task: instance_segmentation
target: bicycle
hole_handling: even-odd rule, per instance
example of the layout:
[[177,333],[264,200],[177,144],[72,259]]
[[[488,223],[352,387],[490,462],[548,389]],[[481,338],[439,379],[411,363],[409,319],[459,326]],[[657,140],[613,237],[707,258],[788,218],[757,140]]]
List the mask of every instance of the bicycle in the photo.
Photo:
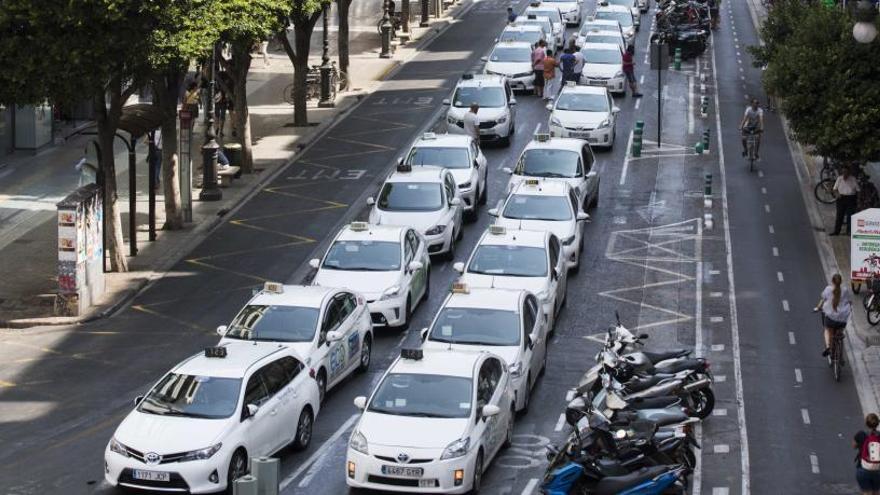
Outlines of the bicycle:
[[866,312],[867,319],[871,325],[877,325],[880,321],[880,278],[874,277],[872,276],[868,281],[868,290],[863,298],[863,305]]
[[[320,65],[313,65],[306,76],[306,100],[320,99],[321,78]],[[335,61],[331,61],[330,82],[330,95],[331,99],[335,99],[338,91],[341,72],[338,69]],[[286,103],[290,105],[294,105],[294,82],[284,87],[283,98]]]
[[749,162],[749,172],[754,171],[754,165],[757,160],[757,141],[759,132],[754,130],[744,130],[747,134],[747,151],[746,155]]
[[[845,327],[838,329],[834,329],[834,333],[827,358],[828,364],[832,371],[834,379],[839,382],[841,377],[842,369],[845,365],[844,348]],[[820,318],[820,322],[823,328],[826,328],[825,323],[824,312],[818,309],[812,310],[818,313]]]

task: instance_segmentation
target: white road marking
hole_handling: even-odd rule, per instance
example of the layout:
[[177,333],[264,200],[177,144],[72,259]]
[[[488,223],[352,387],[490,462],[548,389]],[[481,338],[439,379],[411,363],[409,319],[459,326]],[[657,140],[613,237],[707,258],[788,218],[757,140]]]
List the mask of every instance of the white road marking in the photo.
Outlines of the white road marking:
[[723,322],[723,317],[717,316],[716,317],[712,317],[710,318],[710,322],[714,323],[718,323]]
[[727,409],[721,408],[715,408],[712,413],[715,416],[727,416]]
[[798,383],[802,383],[803,382],[801,369],[797,368],[794,369],[794,370],[796,382]]
[[[695,267],[695,274],[694,278],[696,295],[695,300],[695,348],[697,357],[703,357],[703,337],[702,318],[703,314],[702,299],[702,293],[703,289],[702,285],[703,275],[702,250],[702,233],[703,225],[699,221],[697,224],[697,235],[694,258],[696,260]],[[695,463],[693,476],[692,495],[701,495],[702,477],[702,450],[698,450],[695,454]],[[695,429],[695,440],[699,446],[703,444],[702,427],[699,423]]]
[[777,274],[777,278],[780,283],[783,283],[784,281],[784,277],[782,272],[778,270]]
[[562,430],[562,429],[565,424],[565,414],[561,412],[554,428],[554,431],[558,432]]
[[773,226],[774,225],[769,225],[768,228],[769,233],[771,234],[775,234],[775,230]]
[[794,332],[790,331],[789,330],[788,335],[790,345],[796,345],[796,341]]
[[534,490],[537,485],[539,480],[537,478],[534,478],[530,479],[526,486],[521,493],[521,495],[530,495]]
[[694,96],[694,80],[693,76],[688,76],[688,108],[687,112],[688,132],[689,134],[693,134],[695,129],[694,116],[693,100]]
[[766,213],[770,213],[770,208],[769,204],[765,204],[764,207]]
[[565,402],[570,402],[574,397],[576,393],[576,390],[572,389],[567,392],[565,400],[567,401]]
[[[730,237],[730,227],[723,136],[718,130],[722,129],[721,122],[721,108],[719,94],[717,90],[714,95],[715,104],[716,134],[718,138],[718,157],[721,176],[722,206],[725,243],[726,261],[728,274],[730,319],[736,395],[737,415],[740,437],[740,453],[742,484],[740,491],[741,495],[750,495],[750,469],[748,437],[745,413],[745,402],[742,381],[742,376],[736,294],[733,268],[732,245]],[[718,88],[716,52],[715,43],[712,43],[712,70],[714,87]]]
[[724,296],[722,292],[711,292],[710,295],[710,297],[715,298]]
[[763,178],[764,176],[764,174],[762,170],[759,170],[758,172],[758,176],[759,178]]
[[639,84],[642,85],[644,84],[645,77],[644,74],[640,76],[640,80]]
[[818,459],[817,455],[813,454],[810,454],[810,460],[812,472],[814,474],[819,474],[820,472]]
[[714,352],[720,352],[724,351],[725,347],[725,345],[723,344],[715,344],[711,346],[711,350]]
[[709,273],[711,276],[715,276],[720,275],[720,271],[718,270],[710,270]]
[[773,255],[774,257],[778,257],[779,256],[779,252],[777,247],[773,247],[772,250]]
[[714,378],[714,382],[717,383],[722,383],[726,382],[726,375],[715,375]]
[[811,424],[808,410],[802,407],[801,411],[802,419],[805,425],[809,425]]
[[640,104],[642,100],[642,98],[637,98],[634,107],[634,109],[638,110],[640,106]]
[[727,487],[713,487],[712,491],[712,495],[729,495],[729,488]]
[[625,156],[619,182],[619,185],[624,185],[626,181],[626,177],[630,158],[630,154],[632,146],[634,131],[631,130],[629,136],[627,147],[625,151]]
[[785,312],[789,312],[790,310],[789,304],[787,300],[782,300],[782,305],[783,309]]
[[318,460],[330,452],[334,446],[333,444],[355,423],[360,416],[359,414],[354,414],[330,437],[295,471],[282,480],[279,487],[282,491],[304,472],[308,469]]
[[761,187],[761,193],[765,195],[767,194],[767,191],[765,187]]
[[730,449],[729,450],[729,445],[725,444],[718,444],[713,447],[713,452],[716,454],[725,454],[729,453]]

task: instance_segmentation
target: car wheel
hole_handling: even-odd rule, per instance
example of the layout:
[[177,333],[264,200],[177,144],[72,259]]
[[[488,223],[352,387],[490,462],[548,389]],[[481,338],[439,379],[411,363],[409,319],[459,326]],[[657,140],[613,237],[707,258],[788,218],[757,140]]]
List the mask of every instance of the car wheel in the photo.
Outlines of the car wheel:
[[479,205],[483,205],[487,204],[487,199],[488,179],[488,175],[487,173],[484,183],[479,200]]
[[237,479],[247,474],[248,472],[248,461],[246,453],[243,449],[237,449],[234,453],[230,461],[229,468],[227,474],[227,483],[226,494],[233,494],[233,482]]
[[478,454],[475,464],[473,476],[471,489],[469,493],[472,495],[477,495],[480,491],[482,477],[483,467],[483,454],[482,449]]
[[430,290],[431,272],[429,268],[426,273],[425,288],[423,292],[422,300],[424,301],[428,301],[430,293]]
[[450,245],[448,251],[444,255],[444,259],[448,261],[453,261],[455,257],[456,235],[453,233],[450,240]]
[[313,415],[310,408],[306,407],[302,410],[298,421],[296,433],[293,444],[293,448],[298,451],[305,450],[309,445],[312,437],[313,419]]
[[530,403],[531,389],[530,391],[531,385],[531,375],[529,374],[526,381],[523,397],[523,402],[521,410],[521,414],[527,414]]
[[369,368],[371,361],[371,354],[372,338],[370,334],[366,334],[362,343],[361,348],[360,364],[358,370],[360,372],[366,372]]
[[398,327],[399,330],[404,331],[408,329],[410,325],[410,323],[412,316],[412,309],[411,294],[407,298],[404,313],[405,317],[405,321]]
[[327,386],[326,372],[322,367],[319,371],[315,378],[319,391],[319,403],[323,404],[325,399]]
[[510,409],[510,416],[507,427],[505,439],[503,444],[503,448],[509,448],[512,444],[514,431],[515,421],[514,423],[515,413],[515,404],[511,404]]

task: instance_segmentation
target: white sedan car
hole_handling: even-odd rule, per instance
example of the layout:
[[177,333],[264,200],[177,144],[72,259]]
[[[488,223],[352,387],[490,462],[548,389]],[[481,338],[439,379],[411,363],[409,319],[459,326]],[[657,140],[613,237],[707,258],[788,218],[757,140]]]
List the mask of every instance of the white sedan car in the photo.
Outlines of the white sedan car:
[[585,40],[587,33],[594,31],[609,31],[618,32],[624,41],[624,47],[632,43],[624,37],[624,32],[619,22],[615,20],[605,20],[594,19],[584,22],[575,36],[577,48],[581,48],[586,41]]
[[582,0],[543,0],[539,3],[542,5],[554,6],[558,8],[561,13],[564,20],[567,24],[578,26],[581,22]]
[[565,22],[563,21],[561,13],[558,7],[548,3],[543,5],[538,2],[533,2],[522,14],[526,16],[534,15],[539,17],[544,16],[548,17],[552,24],[553,32],[552,38],[548,37],[548,40],[553,39],[556,49],[562,48],[565,40]]
[[636,31],[636,27],[631,10],[627,7],[616,5],[610,5],[606,6],[600,6],[597,8],[593,18],[599,20],[609,20],[616,21],[620,24],[624,37],[629,45],[634,43]]
[[526,42],[498,42],[488,57],[484,57],[486,74],[506,76],[511,89],[529,91],[534,89],[534,74],[531,61],[532,46]]
[[478,113],[480,136],[481,141],[500,141],[503,145],[508,146],[515,132],[516,114],[516,100],[511,86],[506,77],[492,74],[475,74],[465,73],[457,84],[450,98],[443,99],[443,105],[449,106],[446,117],[447,123],[447,129],[450,134],[465,134],[463,120],[471,104],[476,102],[479,106]]
[[527,411],[530,402],[531,392],[546,364],[548,331],[547,324],[537,298],[528,291],[502,289],[470,288],[462,284],[454,284],[451,293],[443,303],[430,328],[423,329],[424,349],[446,349],[481,350],[498,354],[507,363],[515,393],[517,411]]
[[369,223],[376,225],[393,225],[414,227],[424,235],[427,245],[427,252],[432,255],[444,254],[449,259],[454,258],[455,244],[461,238],[463,226],[463,207],[460,193],[453,174],[446,168],[431,166],[412,167],[406,164],[400,164],[394,173],[387,178],[379,193],[378,199],[368,198],[367,203],[372,207],[369,216]]
[[615,107],[607,88],[592,86],[578,86],[571,84],[564,86],[555,102],[546,106],[551,112],[549,119],[549,127],[551,136],[584,139],[588,141],[591,146],[613,147],[616,130],[616,122],[619,109]]
[[320,408],[319,390],[302,359],[292,348],[271,343],[238,342],[210,348],[181,362],[157,382],[145,396],[136,398],[136,405],[115,431],[105,450],[105,479],[112,486],[157,491],[201,494],[225,491],[233,480],[247,473],[250,457],[270,456],[288,445],[298,449],[305,449],[311,441],[313,422]]
[[411,227],[369,225],[363,222],[355,222],[339,231],[323,258],[310,260],[310,265],[318,270],[312,283],[327,287],[344,287],[356,291],[365,297],[374,327],[386,327],[405,328],[409,325],[414,308],[427,297],[430,284],[430,262],[424,237]]
[[547,41],[543,30],[540,26],[530,25],[506,25],[496,42],[526,42],[533,46],[537,44],[541,40]]
[[585,85],[606,87],[610,93],[625,94],[627,84],[623,69],[623,53],[617,43],[590,43],[584,44],[581,50],[585,63],[580,83]]
[[552,181],[544,181],[540,179],[527,179],[518,185],[500,206],[489,211],[490,215],[497,217],[495,224],[511,229],[549,231],[562,241],[563,254],[567,268],[577,271],[580,267],[579,256],[583,249],[583,224],[589,219],[589,215],[581,210],[578,198],[574,190],[566,182]]
[[614,44],[618,45],[622,52],[626,50],[626,43],[621,33],[616,30],[602,30],[595,28],[586,32],[583,36],[579,46],[589,43]]
[[356,397],[354,403],[363,412],[350,437],[345,464],[346,483],[351,487],[400,492],[459,494],[479,491],[484,471],[503,447],[510,444],[513,434],[515,401],[510,374],[502,358],[486,352],[467,352],[459,350],[424,350],[417,348],[404,348],[369,397]]
[[537,296],[552,333],[558,312],[565,301],[568,272],[562,250],[561,242],[554,234],[544,231],[509,230],[502,226],[492,225],[480,238],[467,263],[458,262],[453,265],[454,269],[463,275],[459,281],[471,287],[483,287],[528,290]]
[[630,9],[636,29],[637,31],[640,26],[641,9],[638,0],[601,0],[599,3],[600,6],[605,6],[612,5],[621,6]]
[[322,402],[326,392],[356,370],[365,371],[369,368],[373,338],[370,314],[364,297],[348,290],[315,286],[298,286],[266,283],[265,288],[254,296],[239,312],[229,325],[220,326],[217,330],[222,337],[220,344],[244,341],[265,342],[276,342],[292,348],[303,358],[317,382]]
[[474,219],[476,215],[478,205],[486,203],[488,184],[488,170],[487,161],[478,144],[470,136],[454,134],[439,135],[432,133],[426,133],[414,143],[404,161],[408,166],[416,167],[429,165],[446,168],[450,171],[455,179],[463,204],[464,212]]

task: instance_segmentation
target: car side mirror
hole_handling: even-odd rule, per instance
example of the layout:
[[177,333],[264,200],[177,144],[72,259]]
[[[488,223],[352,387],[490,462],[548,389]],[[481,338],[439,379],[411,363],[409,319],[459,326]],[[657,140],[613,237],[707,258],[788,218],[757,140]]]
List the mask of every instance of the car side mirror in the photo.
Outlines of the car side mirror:
[[326,339],[328,343],[333,342],[335,342],[341,340],[344,336],[341,332],[337,331],[329,331],[326,335]]
[[480,166],[479,161],[475,159],[473,162],[474,169],[475,168],[479,168]]
[[373,206],[375,203],[375,199],[372,197],[368,197],[366,201],[369,206]]
[[487,211],[487,212],[490,216],[494,217],[498,217],[499,216],[499,212],[497,208],[492,208]]
[[219,325],[216,330],[217,332],[221,337],[224,336],[227,331],[228,328],[227,325]]
[[483,62],[487,62],[488,61],[488,57],[484,56],[479,59]]
[[446,98],[442,100],[442,105],[448,106],[451,105],[451,102],[449,98]]
[[407,267],[410,272],[414,272],[419,270],[423,268],[424,266],[422,262],[418,261],[411,261],[407,266]]
[[420,333],[422,341],[426,340],[429,330],[428,328],[422,328],[420,331]]
[[314,269],[319,269],[320,265],[320,259],[316,258],[314,258],[309,260],[309,266]]
[[529,349],[533,349],[535,344],[535,342],[537,339],[537,335],[533,333],[527,336],[527,345]]
[[597,176],[598,176],[598,172],[594,171],[596,170],[592,170],[586,174],[586,177],[589,178],[593,178]]
[[453,270],[461,274],[463,274],[465,269],[465,266],[463,262],[455,262],[453,265]]
[[498,43],[499,42],[499,38],[495,38],[494,41],[494,43]]
[[503,167],[502,170],[503,172],[508,174],[511,175],[513,174],[513,169],[509,167]]
[[246,419],[254,417],[257,413],[259,409],[259,406],[251,403],[252,404],[247,404],[246,409],[247,413],[246,415]]
[[618,114],[621,110],[620,108],[615,106],[616,107],[613,107],[611,111],[612,111],[613,114]]
[[135,407],[139,406],[140,403],[144,400],[145,396],[141,395],[136,397],[135,396],[134,403]]
[[354,398],[353,403],[359,410],[364,410],[366,407],[367,398],[364,396],[359,396]]
[[552,103],[548,103],[545,108],[549,111],[552,111],[553,109],[553,103],[551,102]]
[[577,215],[577,221],[590,221],[590,215],[584,212],[578,212]]
[[551,276],[554,281],[559,279],[560,275],[560,269],[557,267],[556,269],[555,267],[551,273]]
[[500,412],[500,408],[497,406],[492,404],[488,404],[483,406],[480,412],[482,418],[487,418],[498,415]]
[[511,99],[508,104],[509,106],[513,106],[517,105],[517,100],[515,99]]
[[397,160],[397,164],[398,166],[403,165],[404,161],[404,159],[403,157],[399,157]]
[[455,197],[450,201],[450,205],[453,206],[457,206],[461,205],[461,199],[457,197]]

